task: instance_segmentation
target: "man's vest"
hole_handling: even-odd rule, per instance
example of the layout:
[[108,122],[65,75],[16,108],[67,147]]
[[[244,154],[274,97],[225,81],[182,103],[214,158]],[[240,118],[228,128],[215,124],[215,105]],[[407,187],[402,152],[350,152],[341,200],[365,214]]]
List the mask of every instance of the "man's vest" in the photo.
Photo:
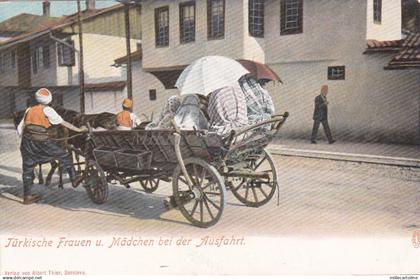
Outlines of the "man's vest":
[[117,125],[123,126],[126,127],[131,128],[133,127],[131,118],[130,113],[129,111],[125,111],[125,110],[119,113],[118,113],[116,118],[117,120]]
[[40,126],[45,128],[49,128],[51,125],[43,110],[45,107],[45,105],[39,104],[32,107],[27,111],[25,119],[25,125],[35,125]]

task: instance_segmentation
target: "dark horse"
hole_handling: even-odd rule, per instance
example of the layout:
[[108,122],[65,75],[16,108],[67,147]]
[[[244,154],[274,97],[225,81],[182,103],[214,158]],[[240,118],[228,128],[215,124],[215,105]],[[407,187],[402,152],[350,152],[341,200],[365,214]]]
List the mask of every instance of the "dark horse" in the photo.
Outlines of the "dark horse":
[[[80,114],[73,110],[69,110],[59,106],[52,106],[64,120],[78,127],[83,126],[89,126],[93,128],[102,128],[108,130],[112,130],[116,129],[116,115],[111,113],[106,112],[95,114]],[[86,136],[81,135],[78,137],[68,139],[68,137],[74,136],[75,132],[70,131],[62,126],[51,126],[49,134],[55,139],[59,139],[58,141],[62,147],[66,149],[71,153],[70,146],[82,151],[85,149]],[[52,177],[56,169],[59,168],[59,188],[63,188],[62,171],[57,161],[54,160],[50,162],[51,168],[45,180],[45,185],[49,185],[51,183]],[[25,110],[13,112],[12,116],[15,128],[17,127],[24,116]],[[38,180],[40,184],[44,184],[44,181],[42,171],[42,164],[39,164]]]

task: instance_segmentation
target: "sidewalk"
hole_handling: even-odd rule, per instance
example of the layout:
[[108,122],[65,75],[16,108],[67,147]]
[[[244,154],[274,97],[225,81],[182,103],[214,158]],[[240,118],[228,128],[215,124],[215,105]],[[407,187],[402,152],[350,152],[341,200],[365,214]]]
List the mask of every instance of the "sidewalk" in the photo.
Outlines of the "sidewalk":
[[410,145],[385,144],[377,143],[360,143],[342,142],[338,141],[331,145],[323,141],[318,141],[318,144],[312,144],[308,141],[300,139],[274,139],[267,149],[272,153],[287,156],[295,156],[313,158],[318,158],[334,160],[357,162],[372,163],[388,165],[395,165],[399,166],[420,168],[420,146]]
[[14,129],[14,127],[13,120],[11,119],[0,119],[0,128],[7,128]]
[[[409,167],[420,168],[420,145],[402,145],[374,143],[359,143],[343,142],[339,140],[335,143],[331,145],[324,141],[318,141],[318,144],[312,144],[308,141],[300,139],[283,139],[275,138],[268,148],[271,153],[279,155],[326,159],[345,161],[371,163]],[[20,140],[13,125],[10,121],[0,121],[0,153],[13,151],[19,149]]]

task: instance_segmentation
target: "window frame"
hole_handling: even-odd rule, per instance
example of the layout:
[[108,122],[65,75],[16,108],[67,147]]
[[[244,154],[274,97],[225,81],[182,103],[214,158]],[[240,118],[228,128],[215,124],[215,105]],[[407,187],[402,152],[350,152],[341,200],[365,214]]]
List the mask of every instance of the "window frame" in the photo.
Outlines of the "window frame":
[[[248,32],[250,36],[258,38],[262,38],[264,37],[265,29],[265,1],[263,0],[249,0],[248,5]],[[250,19],[258,16],[256,15],[252,15],[251,17],[251,12],[253,5],[256,2],[261,2],[258,4],[262,5],[261,18],[262,16],[262,29],[261,33],[256,33],[254,29],[253,28],[253,24],[254,22]]]
[[32,73],[34,74],[38,74],[39,70],[44,67],[44,56],[43,54],[44,46],[36,46],[32,51],[31,59],[32,65]]
[[[72,49],[65,45],[60,43],[57,43],[57,57],[58,65],[61,66],[70,67],[75,66],[75,53],[74,49]],[[65,54],[64,51],[68,51],[70,56],[69,61],[67,64],[64,58],[64,56]],[[74,41],[69,38],[63,41],[74,47]]]
[[373,22],[377,24],[381,24],[382,22],[382,0],[373,0]]
[[10,64],[12,69],[16,69],[16,58],[17,58],[16,54],[16,50],[14,50],[10,52]]
[[[226,23],[226,0],[207,0],[207,39],[210,40],[217,40],[224,39],[225,35]],[[222,1],[223,12],[221,16],[223,20],[222,23],[221,33],[217,35],[212,34],[212,8],[213,2],[211,1]]]
[[31,64],[32,72],[33,74],[37,74],[38,73],[37,56],[36,49],[34,49],[33,51],[32,49],[31,58]]
[[[281,0],[280,3],[280,35],[290,35],[299,34],[303,33],[303,16],[304,18],[303,9],[303,0]],[[286,29],[287,20],[286,15],[286,5],[288,1],[297,1],[298,3],[298,14],[297,27],[292,29]]]
[[42,55],[43,53],[42,60],[42,64],[44,69],[46,69],[50,68],[50,50],[50,45],[44,45],[46,46],[42,46]]
[[[163,47],[167,47],[169,46],[170,38],[170,18],[169,7],[168,5],[166,6],[159,7],[154,9],[154,14],[155,34],[155,47],[159,48]],[[167,29],[168,27],[167,35],[167,39],[163,44],[158,41],[159,22],[159,18],[158,16],[163,12],[167,12],[168,15],[167,20]]]
[[[328,80],[345,80],[345,74],[346,72],[345,65],[336,65],[332,66],[328,66],[327,75]],[[335,72],[333,71],[338,69],[342,71],[342,72],[339,77],[337,73],[333,73]]]
[[[191,1],[183,2],[179,3],[179,25],[180,43],[183,44],[195,42],[196,34],[196,2],[197,1],[193,0]],[[184,35],[185,37],[184,30],[184,19],[183,8],[188,7],[192,5],[194,14],[193,15],[193,36],[191,40],[185,40]]]

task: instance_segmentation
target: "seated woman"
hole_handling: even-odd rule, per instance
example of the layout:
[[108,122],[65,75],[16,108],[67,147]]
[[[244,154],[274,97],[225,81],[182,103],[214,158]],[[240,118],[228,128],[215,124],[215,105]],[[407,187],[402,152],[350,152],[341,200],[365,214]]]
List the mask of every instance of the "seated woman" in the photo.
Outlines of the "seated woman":
[[182,102],[176,114],[174,119],[177,125],[182,129],[208,129],[208,121],[205,114],[202,109],[204,105],[202,97],[201,99],[198,95],[191,94],[184,97]]
[[221,135],[226,135],[230,133],[232,129],[236,129],[248,125],[247,109],[245,97],[240,87],[238,86],[229,86],[217,90],[209,94],[208,114],[210,119],[210,129]]
[[[273,103],[271,97],[268,92],[263,88],[257,80],[252,77],[247,76],[243,76],[239,81],[242,90],[245,97],[247,110],[248,119],[250,124],[252,124],[266,120],[271,118],[275,111]],[[265,84],[265,81],[260,81]]]
[[152,129],[167,129],[172,128],[172,120],[174,119],[175,115],[179,108],[181,103],[180,98],[179,96],[171,96],[167,100],[163,109],[158,119],[147,125],[145,129],[147,130]]

